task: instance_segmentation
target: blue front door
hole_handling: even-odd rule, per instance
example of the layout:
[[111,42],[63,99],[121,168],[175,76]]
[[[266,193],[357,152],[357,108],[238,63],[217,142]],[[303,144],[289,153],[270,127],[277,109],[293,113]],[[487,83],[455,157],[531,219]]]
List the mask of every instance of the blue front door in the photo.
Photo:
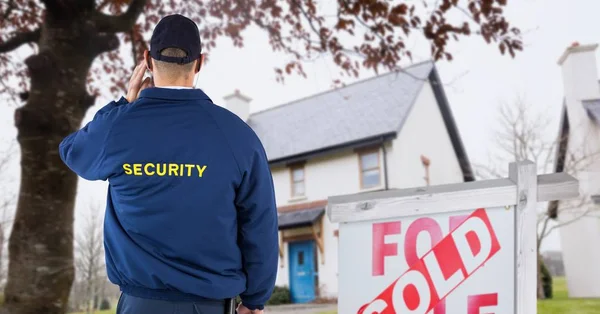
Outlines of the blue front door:
[[315,288],[316,283],[315,254],[315,248],[314,241],[303,241],[301,242],[293,242],[289,243],[290,273],[290,290],[291,298],[293,303],[305,303],[313,301],[316,297]]

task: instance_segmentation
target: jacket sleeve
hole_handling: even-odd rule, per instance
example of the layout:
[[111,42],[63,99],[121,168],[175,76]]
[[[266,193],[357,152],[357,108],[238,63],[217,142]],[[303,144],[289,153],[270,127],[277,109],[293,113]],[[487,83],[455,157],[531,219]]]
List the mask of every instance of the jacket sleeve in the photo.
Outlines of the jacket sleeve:
[[112,102],[99,110],[95,115],[92,121],[79,130],[67,136],[59,145],[59,154],[64,163],[74,172],[78,175],[87,180],[106,180],[112,171],[112,169],[105,166],[104,161],[106,158],[106,142],[110,130],[117,116],[116,107],[127,102],[123,97],[117,102]]
[[238,189],[236,200],[238,211],[238,237],[243,258],[243,265],[247,278],[246,291],[240,295],[243,304],[251,310],[262,309],[270,297],[274,288],[277,271],[279,243],[278,234],[278,221],[273,182],[267,158],[261,145],[259,150],[254,153],[248,170],[243,171],[242,181]]

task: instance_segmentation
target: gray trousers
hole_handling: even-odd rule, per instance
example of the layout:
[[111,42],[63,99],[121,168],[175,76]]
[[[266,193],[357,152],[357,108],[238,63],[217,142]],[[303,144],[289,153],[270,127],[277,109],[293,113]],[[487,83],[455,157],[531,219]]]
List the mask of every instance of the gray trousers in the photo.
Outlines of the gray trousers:
[[116,314],[224,314],[225,310],[225,302],[214,301],[198,302],[176,302],[160,300],[140,298],[122,293],[117,306]]

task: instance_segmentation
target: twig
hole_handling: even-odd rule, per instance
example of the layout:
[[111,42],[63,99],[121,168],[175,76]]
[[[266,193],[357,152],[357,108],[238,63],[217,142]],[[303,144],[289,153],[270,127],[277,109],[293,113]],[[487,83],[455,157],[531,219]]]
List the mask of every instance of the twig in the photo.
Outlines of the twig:
[[591,207],[588,207],[583,213],[576,217],[568,221],[561,223],[558,224],[549,228],[547,232],[546,233],[541,235],[541,238],[545,238],[548,235],[555,229],[568,225],[588,215],[588,214],[591,210]]
[[324,44],[319,32],[314,25],[311,18],[309,17],[307,12],[304,9],[301,4],[298,4],[298,2],[294,0],[292,0],[292,3],[297,6],[303,15],[306,19],[309,24],[309,25],[314,32],[321,40],[322,41],[320,43],[323,48]]

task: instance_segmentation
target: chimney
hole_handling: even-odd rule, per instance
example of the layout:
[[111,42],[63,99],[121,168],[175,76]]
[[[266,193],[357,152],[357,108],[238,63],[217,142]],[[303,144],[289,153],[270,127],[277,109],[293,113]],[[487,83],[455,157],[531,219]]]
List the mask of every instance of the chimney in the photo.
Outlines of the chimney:
[[600,85],[598,81],[596,55],[595,55],[598,44],[582,45],[575,41],[563,54],[560,58],[558,62],[562,69],[563,82],[565,97],[568,102],[577,102],[588,99],[596,99],[600,98]]
[[236,89],[234,93],[226,96],[223,98],[225,101],[225,108],[235,114],[246,123],[248,119],[250,112],[250,104],[251,98],[248,97],[242,94]]

